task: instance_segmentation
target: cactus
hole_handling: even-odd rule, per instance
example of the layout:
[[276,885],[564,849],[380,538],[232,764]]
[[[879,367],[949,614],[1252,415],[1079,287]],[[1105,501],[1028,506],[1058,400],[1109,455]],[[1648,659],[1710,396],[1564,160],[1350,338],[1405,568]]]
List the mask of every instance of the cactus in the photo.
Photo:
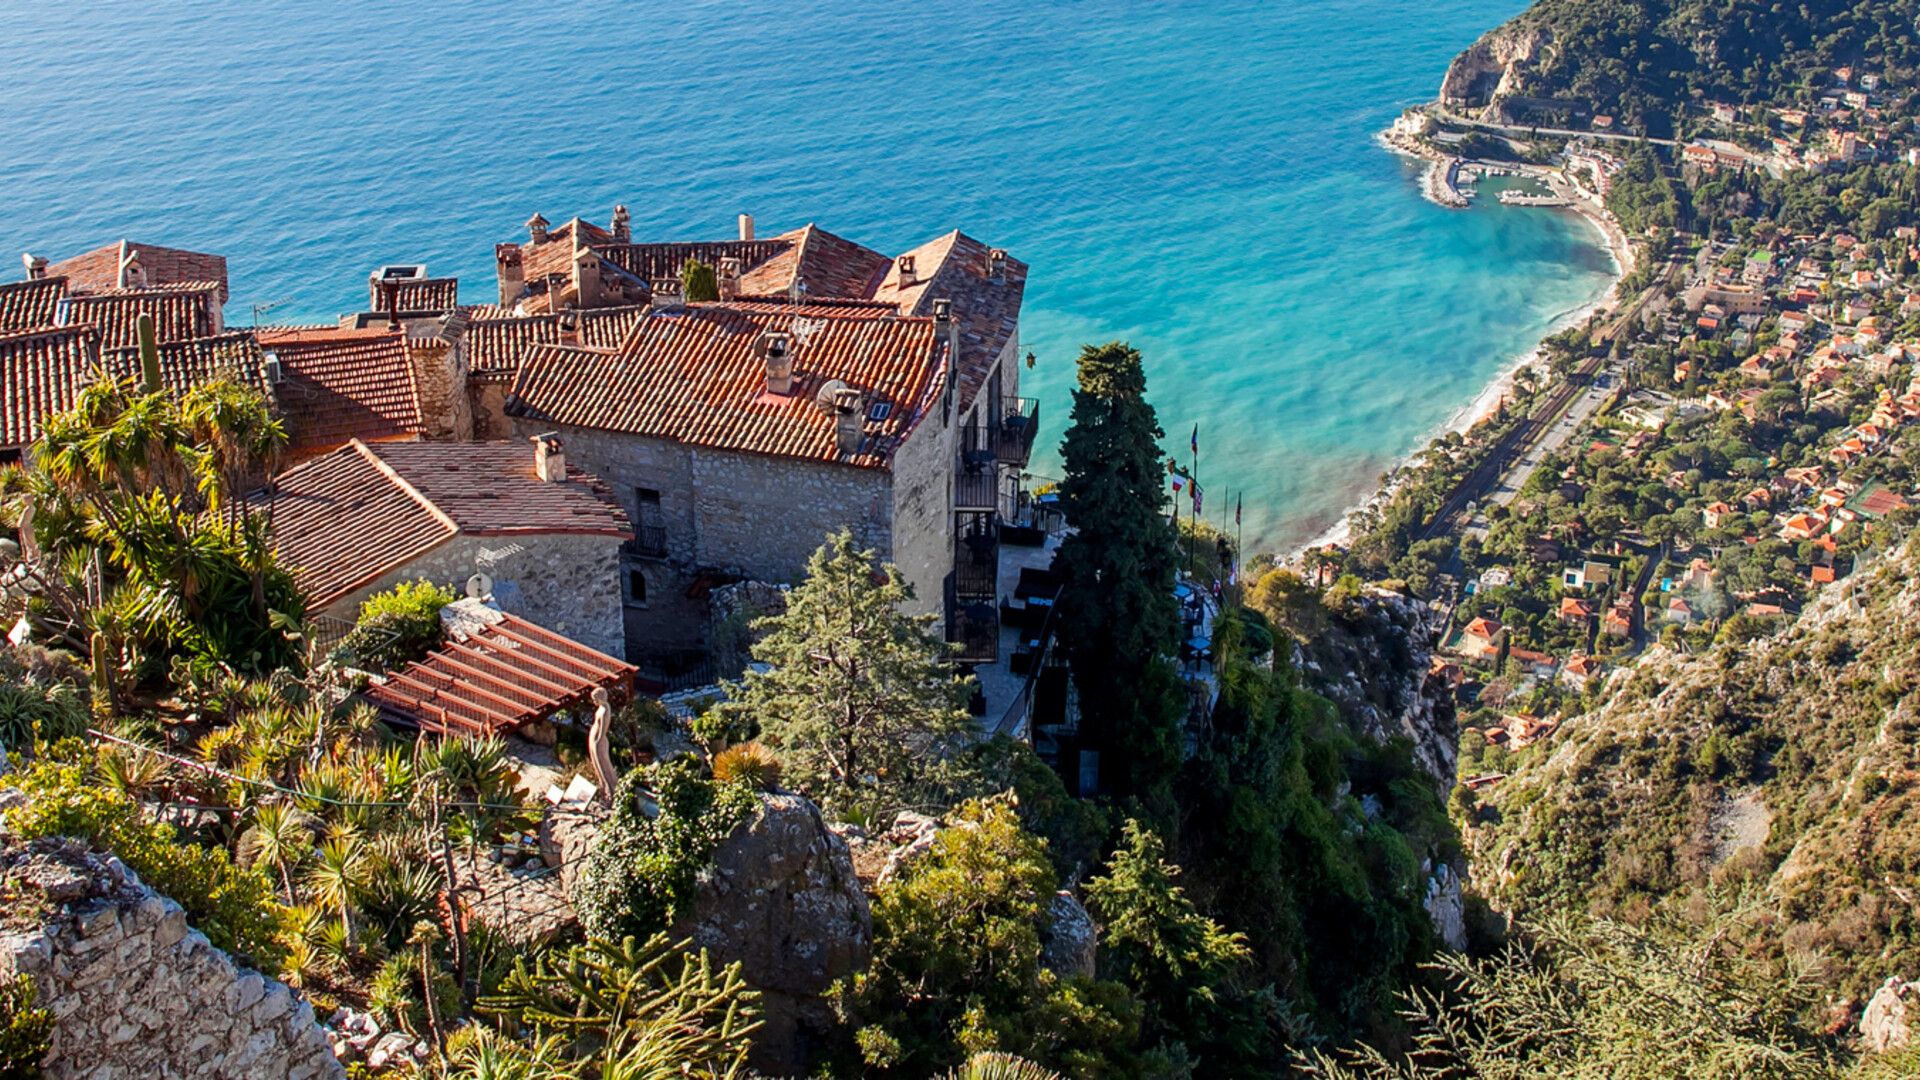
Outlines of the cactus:
[[150,314],[140,313],[135,320],[144,391],[150,394],[159,393],[162,389],[162,383],[154,319]]
[[90,637],[92,697],[96,712],[111,712],[113,698],[109,647],[106,635],[96,630]]

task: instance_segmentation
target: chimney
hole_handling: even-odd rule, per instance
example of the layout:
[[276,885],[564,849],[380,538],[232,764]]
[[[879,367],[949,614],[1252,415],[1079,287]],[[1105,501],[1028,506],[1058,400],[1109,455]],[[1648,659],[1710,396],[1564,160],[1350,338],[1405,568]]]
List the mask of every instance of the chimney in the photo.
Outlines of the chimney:
[[631,243],[631,237],[630,216],[627,207],[623,205],[617,205],[613,214],[611,231],[614,241],[622,244]]
[[566,481],[566,467],[563,442],[556,432],[548,432],[532,437],[535,447],[535,460],[536,474],[539,480],[550,483],[557,483]]
[[28,280],[40,280],[46,277],[48,262],[44,257],[36,256],[30,253],[23,253],[21,259],[24,266]]
[[574,254],[574,287],[576,296],[575,305],[581,310],[601,306],[600,257],[589,248],[581,248]]
[[836,445],[839,453],[849,455],[857,453],[863,440],[865,412],[864,394],[857,389],[845,388],[837,391],[833,400],[836,428]]
[[383,294],[383,305],[388,315],[387,328],[390,332],[400,330],[401,326],[398,311],[398,300],[400,281],[391,279],[381,279],[378,283]]
[[537,245],[546,242],[548,238],[548,228],[550,223],[537,213],[525,223],[529,231],[532,243]]
[[952,303],[950,298],[936,298],[933,302],[933,314],[936,335],[945,339],[948,347],[944,401],[944,416],[947,421],[951,420],[957,383],[958,348],[959,342],[958,327],[952,316]]
[[131,248],[127,241],[121,240],[120,245],[116,282],[117,288],[146,288],[147,278],[145,269],[140,262],[140,252]]
[[496,244],[496,266],[499,289],[499,302],[502,307],[511,309],[525,293],[523,261],[520,246],[512,243]]
[[684,284],[678,278],[662,278],[653,280],[650,284],[650,307],[654,312],[677,311],[684,308]]
[[806,300],[808,291],[807,285],[803,279],[796,277],[789,289],[789,300],[792,305],[797,306],[804,304]]
[[743,242],[750,242],[754,240],[754,220],[751,214],[742,213],[738,217],[739,240]]
[[735,257],[719,258],[716,275],[720,301],[732,300],[738,296],[740,278],[742,274],[742,260]]
[[786,333],[769,332],[762,338],[766,377],[766,391],[770,394],[785,396],[792,391],[793,354],[792,338]]
[[916,283],[915,256],[909,254],[897,256],[898,280],[899,287],[907,287]]
[[990,280],[995,283],[1000,283],[1004,281],[1008,255],[1006,249],[994,248],[989,250],[988,261],[988,275]]

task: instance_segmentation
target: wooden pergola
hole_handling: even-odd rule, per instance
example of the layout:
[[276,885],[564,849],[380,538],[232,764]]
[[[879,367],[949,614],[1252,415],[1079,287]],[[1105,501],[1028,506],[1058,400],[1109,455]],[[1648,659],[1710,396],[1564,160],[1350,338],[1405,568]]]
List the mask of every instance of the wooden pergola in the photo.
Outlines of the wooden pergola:
[[434,733],[485,736],[510,733],[526,725],[584,705],[594,688],[607,688],[617,703],[629,696],[637,668],[510,614],[458,641],[451,641],[422,660],[365,689],[361,694],[380,710],[384,719]]

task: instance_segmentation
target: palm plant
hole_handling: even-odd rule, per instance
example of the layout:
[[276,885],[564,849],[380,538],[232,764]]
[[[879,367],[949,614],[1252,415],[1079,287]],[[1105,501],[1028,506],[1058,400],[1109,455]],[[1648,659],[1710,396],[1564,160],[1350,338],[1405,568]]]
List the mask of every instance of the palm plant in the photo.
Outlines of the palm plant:
[[238,853],[242,862],[249,865],[264,862],[273,867],[281,883],[286,902],[291,905],[294,899],[290,868],[298,864],[310,848],[310,831],[314,823],[314,818],[285,803],[267,803],[259,806],[254,812],[254,824],[241,838]]
[[351,834],[337,834],[322,842],[315,850],[315,861],[303,877],[303,882],[312,893],[316,903],[339,912],[341,929],[349,941],[353,938],[352,911],[361,891],[365,888],[371,867],[366,846],[359,837]]

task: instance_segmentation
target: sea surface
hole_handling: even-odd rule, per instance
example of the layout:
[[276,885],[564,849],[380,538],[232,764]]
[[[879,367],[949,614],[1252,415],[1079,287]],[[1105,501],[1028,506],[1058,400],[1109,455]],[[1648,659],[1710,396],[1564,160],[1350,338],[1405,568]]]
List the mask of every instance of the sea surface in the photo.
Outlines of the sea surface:
[[[1038,363],[1022,385],[1042,400],[1045,444],[1058,445],[1080,345],[1124,338],[1143,350],[1168,447],[1183,458],[1197,423],[1207,516],[1215,521],[1243,491],[1248,546],[1288,548],[1322,532],[1399,458],[1449,422],[1544,334],[1598,299],[1613,269],[1590,226],[1564,213],[1487,206],[1450,212],[1420,198],[1415,167],[1379,149],[1373,138],[1405,105],[1431,98],[1452,55],[1524,6],[1523,0],[1290,0],[1286,3],[978,0],[619,3],[116,0],[69,4],[0,1],[0,231],[11,248],[57,259],[121,238],[227,254],[233,283],[228,322],[318,322],[366,305],[366,273],[384,263],[424,261],[434,274],[458,274],[466,301],[493,300],[492,244],[522,237],[530,214],[601,221],[627,203],[637,239],[727,239],[743,210],[769,235],[809,222],[891,253],[958,226],[1032,264],[1022,335]],[[1042,476],[1059,469],[1051,448],[1033,464]]]

